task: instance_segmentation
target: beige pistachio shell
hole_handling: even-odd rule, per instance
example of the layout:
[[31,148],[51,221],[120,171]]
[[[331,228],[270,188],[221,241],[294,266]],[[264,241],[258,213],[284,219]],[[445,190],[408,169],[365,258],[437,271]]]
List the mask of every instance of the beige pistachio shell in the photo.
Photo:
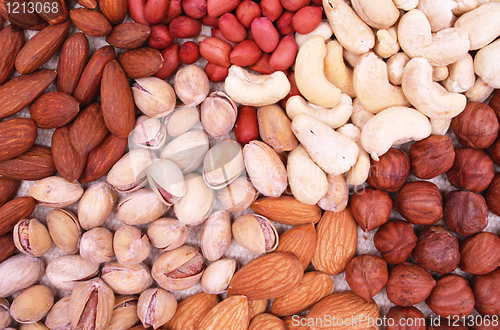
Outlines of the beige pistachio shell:
[[13,256],[6,260],[0,263],[0,297],[7,297],[20,290],[22,290],[32,285],[37,282],[44,272],[44,265],[41,259],[28,256],[22,254]]
[[188,226],[197,226],[207,219],[211,212],[213,207],[215,198],[213,190],[208,187],[204,182],[201,175],[194,173],[190,173],[185,176],[186,193],[178,202],[174,204],[174,209],[176,217],[183,223]]
[[72,330],[71,324],[70,313],[69,314],[70,300],[71,296],[69,295],[62,298],[54,304],[52,308],[48,314],[45,321],[45,325],[51,330]]
[[328,186],[328,190],[325,196],[318,201],[317,205],[324,210],[336,212],[340,212],[344,210],[347,206],[349,198],[349,193],[346,179],[343,174],[335,175],[327,174]]
[[210,90],[210,85],[208,77],[204,70],[193,64],[182,67],[177,72],[174,79],[174,86],[177,97],[186,105],[197,105],[204,101]]
[[156,288],[152,289],[149,289],[145,291],[140,295],[137,307],[137,313],[144,327],[147,328],[152,327],[156,329],[168,322],[173,316],[177,308],[177,300],[173,294],[160,288]]
[[64,255],[54,259],[47,265],[46,274],[50,282],[57,288],[69,291],[73,290],[77,285],[98,275],[99,269],[99,264],[93,263],[85,260],[79,255]]
[[222,92],[217,91],[210,94],[210,96],[205,99],[201,105],[201,123],[206,132],[212,136],[217,137],[226,135],[233,129],[237,115],[237,107],[234,101],[226,94]]
[[137,309],[138,299],[136,296],[116,296],[114,309],[112,313],[112,317],[110,323],[103,329],[108,330],[123,330],[132,328],[139,320],[137,313]]
[[62,209],[54,209],[47,214],[46,220],[49,233],[52,240],[57,247],[66,253],[73,254],[78,252],[81,233],[81,227],[75,215],[69,211]]
[[37,322],[43,318],[47,314],[54,304],[54,297],[50,288],[43,285],[34,285],[21,292],[13,301],[10,310],[11,317],[16,321],[24,324]]
[[257,214],[247,214],[239,217],[235,220],[232,226],[232,232],[235,239],[238,243],[247,249],[257,254],[262,254],[273,251],[277,248],[279,241],[279,236],[275,227],[268,219]]
[[141,148],[132,150],[123,156],[111,169],[107,175],[107,182],[113,186],[118,192],[126,193],[135,191],[141,188],[147,183],[145,170],[151,163],[155,156],[151,151]]
[[202,227],[200,241],[200,247],[205,258],[210,261],[215,261],[221,258],[228,248],[231,241],[231,220],[227,211],[217,211],[212,214],[205,222]]
[[222,189],[232,182],[244,171],[245,167],[243,157],[242,149],[239,143],[230,139],[221,141],[211,148],[205,156],[203,163],[203,178],[208,187],[214,189]]
[[159,199],[168,206],[176,203],[186,192],[186,188],[184,180],[184,175],[177,165],[173,161],[166,159],[160,159],[155,161],[146,168],[148,183]]
[[172,218],[160,218],[152,223],[147,230],[147,234],[150,240],[152,245],[162,251],[167,251],[175,249],[183,245],[187,239],[189,233],[187,228],[185,224],[176,219]]
[[172,87],[165,81],[156,77],[148,77],[146,78],[136,79],[131,89],[134,99],[136,105],[142,112],[151,117],[163,117],[168,115],[175,108],[176,96]]
[[23,324],[19,327],[19,330],[48,330],[48,328],[41,322],[35,322],[37,323]]
[[162,122],[158,118],[154,118],[144,115],[137,118],[136,122],[135,127],[131,134],[131,141],[137,145],[142,148],[154,150],[160,149],[165,143],[167,134],[166,129]]
[[36,257],[40,257],[50,250],[52,244],[52,240],[46,227],[36,219],[25,219],[19,221],[13,229],[13,240],[18,250],[27,255]]
[[101,277],[113,290],[116,294],[139,294],[152,285],[153,281],[148,267],[142,264],[130,265],[121,265],[120,263],[113,261],[103,267]]
[[169,159],[176,163],[184,174],[189,173],[193,171],[200,166],[203,161],[205,155],[209,149],[209,142],[207,134],[201,130],[192,130],[194,131],[189,131],[180,135],[167,144],[161,153],[161,158]]
[[81,227],[86,230],[101,226],[112,212],[116,199],[116,195],[112,186],[105,182],[100,182],[92,185],[86,190],[79,202],[78,207],[78,217]]
[[200,114],[196,106],[182,106],[177,108],[168,119],[166,126],[166,128],[168,135],[175,137],[187,132],[195,125],[200,121]]
[[9,312],[10,306],[9,302],[5,299],[1,298],[0,301],[0,329],[4,329],[8,327],[10,325],[11,321],[10,313]]
[[118,205],[117,217],[120,222],[130,225],[139,225],[151,222],[161,217],[166,212],[168,208],[157,196],[151,188],[143,188],[130,194]]
[[101,227],[96,227],[84,233],[82,236],[80,244],[80,254],[82,258],[90,262],[97,263],[102,263],[111,261],[114,255],[113,246],[113,235],[108,229]]
[[75,203],[82,197],[84,191],[79,183],[72,183],[59,176],[51,176],[37,182],[27,191],[31,196],[38,201],[40,206],[47,206],[57,208],[61,208],[66,207]]
[[232,259],[228,258],[223,258],[209,265],[206,269],[202,277],[200,282],[202,290],[207,293],[214,294],[218,294],[224,292],[228,286],[233,276],[237,266],[236,262]]
[[223,207],[223,208],[229,212],[236,213],[242,212],[248,208],[258,197],[258,193],[255,188],[247,177],[240,177],[219,191],[217,196]]
[[129,265],[138,264],[145,260],[149,256],[150,248],[148,237],[141,232],[137,227],[125,225],[118,228],[115,232],[113,239],[113,248],[118,262],[124,265]]

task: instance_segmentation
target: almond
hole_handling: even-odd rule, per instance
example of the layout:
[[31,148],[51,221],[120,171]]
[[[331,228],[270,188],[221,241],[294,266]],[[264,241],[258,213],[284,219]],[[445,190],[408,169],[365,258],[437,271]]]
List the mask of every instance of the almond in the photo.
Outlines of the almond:
[[129,79],[134,79],[150,77],[158,72],[163,66],[164,60],[159,50],[147,47],[141,48],[126,51],[120,54],[118,61]]
[[104,16],[108,19],[111,24],[114,25],[119,24],[123,22],[127,14],[127,0],[98,0],[99,7]]
[[355,255],[357,244],[357,226],[349,206],[345,210],[338,212],[326,211],[319,222],[316,229],[317,233],[317,238],[316,249],[312,261],[313,266],[318,270],[331,275],[337,275],[344,271],[350,261]]
[[58,74],[56,86],[59,92],[64,92],[70,95],[72,95],[75,90],[79,80],[87,62],[89,54],[89,42],[83,33],[76,33],[69,37],[64,43],[61,49],[57,70]]
[[40,180],[54,174],[56,170],[51,151],[48,147],[37,145],[35,144],[26,152],[14,158],[1,162],[0,163],[0,175],[17,180],[26,180],[31,181]]
[[301,262],[303,269],[306,269],[312,259],[316,248],[317,236],[315,228],[313,224],[302,225],[293,227],[280,236],[279,240],[279,244],[276,251],[281,252],[288,252],[297,256]]
[[284,196],[286,195],[275,198],[268,197],[257,199],[251,207],[255,212],[264,216],[272,220],[283,224],[292,225],[297,225],[313,223],[317,223],[321,217],[321,209],[316,205],[307,205],[300,202],[292,196]]
[[80,155],[71,144],[70,139],[70,129],[67,125],[56,129],[52,136],[51,148],[54,161],[58,173],[69,182],[76,182],[83,172],[86,163],[87,155]]
[[33,145],[37,137],[37,127],[34,121],[28,118],[15,118],[1,122],[0,123],[0,161],[4,161],[18,156],[30,149]]
[[75,0],[75,2],[84,7],[90,9],[95,9],[97,6],[97,0]]
[[112,29],[111,25],[107,19],[104,15],[95,10],[88,9],[84,8],[80,8],[76,9],[71,9],[70,14],[71,19],[76,26],[80,30],[87,35],[93,37],[102,37],[107,35],[111,33]]
[[48,129],[60,127],[70,122],[77,116],[80,109],[78,101],[74,97],[62,92],[49,92],[40,96],[30,107],[30,113],[31,117],[37,124],[41,128]]
[[28,75],[22,75],[14,78],[0,86],[0,104],[2,105],[0,108],[0,119],[3,119],[16,113],[33,102],[36,98],[42,94],[46,88],[50,85],[57,75],[56,71],[43,69]]
[[287,330],[308,330],[306,317],[295,315],[293,316],[289,316],[285,317],[282,319],[284,323]]
[[106,40],[109,44],[115,47],[125,49],[132,49],[141,47],[147,40],[151,32],[151,28],[145,24],[137,23],[123,23],[113,27],[111,34],[107,35]]
[[44,9],[50,5],[51,10],[42,10],[38,13],[40,17],[50,24],[52,25],[59,24],[66,21],[68,17],[68,11],[67,4],[65,0],[37,0],[33,2],[35,3],[35,8],[38,8],[36,3],[40,3]]
[[9,25],[0,31],[0,43],[2,46],[2,52],[0,52],[0,85],[7,81],[14,72],[15,68],[14,66],[16,57],[22,47],[24,43],[24,35],[22,30],[18,28],[13,25]]
[[16,247],[13,240],[13,234],[11,233],[7,233],[7,234],[0,236],[0,263],[7,259],[8,258],[13,255],[16,250]]
[[22,74],[28,74],[33,72],[39,68],[53,56],[59,49],[68,35],[71,25],[71,21],[70,21],[56,25],[51,25],[44,28],[38,33],[30,39],[20,51],[16,57],[15,66],[17,71]]
[[24,219],[29,217],[34,210],[36,205],[36,201],[31,197],[18,197],[3,205],[0,209],[0,235],[4,235],[13,229],[20,219]]
[[249,308],[250,308],[249,312],[250,314],[249,315],[250,319],[251,319],[257,315],[265,312],[267,308],[267,306],[268,300],[266,299],[262,300],[250,300],[249,303]]
[[199,322],[195,329],[198,330],[217,330],[215,329],[234,330],[247,329],[249,324],[249,312],[248,299],[243,296],[233,296],[224,300],[211,309]]
[[334,282],[328,275],[317,271],[309,272],[304,274],[303,278],[298,287],[286,295],[276,298],[273,303],[271,309],[271,313],[280,317],[298,314],[311,308],[312,306],[325,297],[333,293],[334,287]]
[[200,292],[184,300],[177,305],[177,309],[174,315],[167,324],[163,325],[165,330],[194,330],[198,322],[214,307],[219,303],[219,299],[217,295]]
[[[37,14],[35,13],[30,13],[27,11],[19,10],[15,12],[12,10],[8,14],[5,6],[4,1],[0,1],[0,14],[4,19],[9,21],[13,24],[20,28],[25,29],[36,30],[40,30],[48,24]],[[19,5],[20,8],[29,8],[27,0],[20,0],[16,1]],[[12,1],[11,6],[16,2]]]
[[[98,101],[88,106],[80,112],[78,116],[71,126],[70,131],[70,140],[72,145],[79,154],[86,155],[104,139],[109,132],[105,125],[101,110],[101,105]],[[88,134],[88,132],[92,132],[92,134]]]
[[20,181],[6,178],[2,177],[0,177],[0,207],[10,200],[14,197],[21,183]]
[[298,258],[294,255],[290,253],[280,252],[273,252],[257,258],[248,263],[235,273],[227,289],[228,293],[232,295],[244,295],[251,300],[273,299],[284,295],[290,292],[298,286],[303,276],[303,272],[301,264]]
[[266,313],[261,313],[253,318],[250,323],[248,330],[286,330],[284,322],[276,316]]

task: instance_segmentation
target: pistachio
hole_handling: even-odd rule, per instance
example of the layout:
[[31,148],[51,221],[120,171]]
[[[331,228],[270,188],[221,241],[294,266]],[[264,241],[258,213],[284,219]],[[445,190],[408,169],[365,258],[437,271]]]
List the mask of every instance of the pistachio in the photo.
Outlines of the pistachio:
[[93,263],[85,260],[79,255],[63,255],[53,260],[47,265],[46,274],[50,282],[57,288],[64,290],[71,291],[79,284],[97,276],[99,271],[99,264]]
[[141,232],[137,227],[125,225],[118,228],[115,232],[113,239],[113,248],[118,262],[124,265],[138,264],[145,260],[149,256],[150,248],[148,237]]
[[1,298],[0,301],[0,329],[4,329],[8,327],[10,325],[11,321],[10,315],[9,312],[10,306],[9,302],[5,299]]
[[137,310],[138,298],[135,296],[117,296],[115,300],[115,305],[112,314],[111,320],[109,324],[103,329],[108,330],[125,330],[129,329],[135,325],[139,320],[137,314]]
[[162,218],[153,222],[148,228],[147,233],[152,245],[162,251],[167,251],[175,249],[183,245],[187,239],[189,233],[187,228],[185,224],[176,219],[172,218]]
[[177,165],[173,161],[166,159],[159,159],[149,165],[146,171],[149,184],[159,199],[168,206],[176,203],[180,198],[186,194],[186,186],[184,180],[184,175]]
[[200,245],[202,252],[205,258],[210,261],[215,261],[221,258],[228,248],[231,241],[231,220],[227,211],[219,211],[212,214],[203,225],[201,232]]
[[165,127],[158,118],[154,118],[144,115],[137,118],[134,130],[132,132],[131,138],[132,142],[143,148],[149,149],[156,150],[162,147],[166,140],[166,129]]
[[131,89],[136,106],[145,114],[151,117],[163,117],[168,115],[175,108],[176,96],[172,87],[165,81],[156,77],[148,77],[146,78],[136,79]]
[[173,316],[177,308],[177,300],[173,294],[160,288],[154,288],[144,291],[139,297],[137,309],[137,313],[145,329],[146,328],[152,327],[156,329],[168,322]]
[[69,295],[64,297],[55,303],[50,311],[47,315],[46,319],[45,324],[50,330],[70,330],[72,329],[71,325],[71,321],[69,312],[70,300],[71,296]]
[[215,199],[213,191],[204,183],[202,176],[195,173],[190,173],[185,176],[186,188],[186,193],[174,206],[175,215],[181,222],[188,226],[197,226],[207,219],[211,212],[214,204],[214,199]]
[[166,212],[168,208],[157,196],[151,188],[143,188],[134,192],[125,198],[118,206],[117,216],[119,221],[129,225],[139,225],[151,222],[161,217]]
[[15,245],[19,251],[29,256],[40,257],[49,251],[52,245],[52,240],[46,227],[36,219],[25,219],[19,221],[14,228],[13,235]]
[[178,98],[186,105],[197,105],[203,102],[209,93],[210,85],[208,77],[204,70],[195,65],[187,65],[178,70],[174,79],[174,88]]
[[74,214],[64,209],[54,209],[47,214],[46,220],[49,233],[52,240],[58,248],[67,253],[73,254],[78,252],[81,233],[81,229],[78,220]]
[[207,134],[200,130],[194,130],[184,133],[173,140],[161,151],[161,158],[168,159],[176,163],[184,174],[189,173],[193,171],[200,166],[206,153],[209,151],[209,142]]
[[169,118],[166,124],[166,128],[168,135],[175,137],[187,132],[197,124],[200,120],[200,114],[196,106],[181,106],[174,111]]
[[195,246],[184,245],[174,250],[164,252],[157,258],[153,265],[151,272],[152,276],[159,285],[166,290],[183,290],[191,287],[199,282],[203,272],[203,265],[204,259]]
[[115,297],[111,288],[104,283],[100,278],[96,278],[89,281],[81,283],[76,286],[71,294],[70,303],[71,326],[76,330],[101,330],[111,321],[112,313],[115,302]]
[[37,322],[43,318],[47,314],[54,304],[54,297],[50,288],[43,285],[34,285],[21,292],[13,301],[10,310],[11,317],[16,321],[24,324]]
[[244,177],[239,177],[234,181],[224,188],[219,191],[217,196],[223,207],[229,212],[235,213],[239,213],[247,209],[258,197],[258,193],[248,178]]
[[35,322],[37,323],[23,324],[19,327],[19,330],[49,330],[44,324],[40,322]]
[[240,245],[257,254],[262,254],[273,251],[277,248],[279,241],[279,237],[275,226],[266,218],[257,214],[247,214],[239,217],[235,220],[232,226],[232,232],[235,239]]
[[113,235],[108,229],[101,227],[96,227],[84,233],[81,239],[80,246],[80,254],[83,259],[95,263],[100,263],[107,262],[111,261],[114,254],[113,247]]
[[36,283],[44,272],[44,265],[41,259],[36,258],[23,255],[15,255],[0,263],[0,297],[7,297],[20,290],[22,290]]
[[114,204],[116,200],[116,195],[111,185],[105,182],[99,182],[90,186],[85,192],[78,204],[78,217],[81,227],[87,230],[101,226],[112,212]]
[[76,203],[82,195],[84,191],[80,184],[76,183],[72,183],[59,176],[51,176],[36,182],[28,191],[29,194],[40,203],[38,205],[58,208],[62,208]]
[[119,192],[126,193],[135,191],[147,184],[145,169],[149,166],[154,158],[154,155],[148,150],[139,148],[132,150],[126,154],[112,167],[107,176],[107,182],[113,186]]
[[346,179],[343,174],[336,175],[328,174],[327,176],[328,186],[328,190],[325,196],[324,196],[318,201],[317,205],[324,210],[336,212],[340,212],[344,210],[347,206],[349,198],[349,193]]
[[225,187],[232,182],[243,172],[245,168],[241,146],[238,142],[230,139],[221,141],[211,148],[205,156],[203,164],[203,178],[208,187],[214,189],[220,189]]
[[148,268],[144,264],[128,265],[122,265],[114,260],[103,267],[101,276],[102,280],[112,288],[115,293],[120,294],[139,294],[151,286],[153,282]]
[[224,292],[228,286],[236,270],[237,263],[233,259],[227,258],[223,258],[209,265],[206,269],[202,277],[200,282],[202,290],[207,293],[214,294],[218,294]]
[[233,129],[237,115],[237,107],[234,101],[226,94],[222,92],[214,92],[201,103],[201,123],[206,132],[212,136],[217,137],[226,135]]

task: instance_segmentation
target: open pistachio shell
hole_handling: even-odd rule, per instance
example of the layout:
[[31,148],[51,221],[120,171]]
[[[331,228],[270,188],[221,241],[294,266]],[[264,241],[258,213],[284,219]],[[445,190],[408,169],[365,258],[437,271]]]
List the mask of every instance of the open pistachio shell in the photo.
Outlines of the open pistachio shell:
[[135,127],[131,134],[131,138],[132,142],[143,148],[148,149],[156,150],[162,147],[166,140],[166,128],[158,118],[152,118],[148,116],[144,115],[137,118],[136,122]]
[[146,236],[135,226],[124,225],[117,229],[113,237],[113,248],[118,262],[124,265],[131,265],[138,264],[145,260],[149,256],[150,250],[150,245],[147,234]]
[[34,322],[36,323],[22,324],[19,328],[19,330],[49,330],[44,323],[40,322]]
[[215,261],[221,258],[224,254],[229,246],[232,237],[231,232],[231,220],[227,211],[219,211],[213,213],[205,222],[202,227],[200,241],[200,247],[205,258],[210,261]]
[[159,199],[168,206],[174,204],[182,197],[186,194],[186,186],[184,180],[184,175],[177,165],[173,161],[166,159],[159,159],[149,165],[146,171],[149,184]]
[[116,200],[116,195],[112,186],[105,182],[98,182],[89,187],[85,192],[78,204],[78,217],[81,227],[87,230],[100,226],[103,224],[112,211]]
[[167,251],[172,250],[179,247],[183,245],[187,239],[189,234],[187,226],[178,220],[173,218],[160,218],[152,223],[147,230],[147,234],[150,240],[152,245],[162,251]]
[[116,294],[139,294],[148,288],[153,284],[153,280],[151,277],[150,272],[148,267],[142,264],[130,265],[122,265],[114,260],[103,267],[101,277],[113,290]]
[[0,301],[0,329],[4,329],[8,327],[10,325],[11,321],[10,313],[9,312],[10,306],[9,302],[5,299],[1,298]]
[[177,308],[177,300],[173,294],[160,288],[153,288],[145,291],[139,297],[137,309],[137,313],[145,329],[146,328],[152,327],[156,329],[168,322],[173,316]]
[[37,282],[44,272],[44,264],[41,259],[32,257],[22,254],[18,254],[0,263],[0,297],[7,297],[20,290],[22,290],[32,285]]
[[273,251],[277,248],[279,241],[279,236],[274,224],[266,218],[257,214],[247,214],[239,217],[234,221],[232,228],[233,235],[238,243],[247,249],[257,254],[262,254]]
[[226,94],[222,92],[217,91],[210,94],[210,96],[205,99],[201,105],[201,123],[209,135],[216,137],[223,136],[229,133],[234,126],[237,115],[237,107],[234,101]]
[[169,159],[176,163],[184,174],[189,173],[193,171],[200,166],[206,153],[209,149],[209,142],[207,134],[200,130],[192,130],[194,131],[189,131],[177,137],[165,146],[161,153],[161,158]]
[[50,330],[70,330],[72,329],[71,325],[71,321],[69,312],[70,300],[71,296],[69,295],[64,297],[55,303],[50,311],[47,315],[46,319],[45,324]]
[[218,143],[208,151],[204,158],[203,167],[203,178],[208,187],[215,189],[220,189],[225,187],[232,182],[244,171],[245,167],[243,156],[242,149],[239,143],[229,138]]
[[119,221],[129,225],[139,225],[151,222],[161,217],[167,210],[168,206],[160,200],[152,189],[148,188],[143,188],[134,192],[127,196],[118,206],[117,216]]
[[43,285],[34,285],[24,290],[16,297],[12,303],[10,310],[11,317],[16,321],[25,324],[38,322],[47,314],[54,304],[54,297],[50,288]]
[[115,306],[112,313],[112,317],[110,323],[103,329],[108,330],[120,330],[129,329],[135,325],[139,320],[137,313],[138,298],[135,296],[116,296],[115,302]]
[[174,210],[177,217],[181,222],[188,226],[195,226],[200,224],[207,219],[211,212],[213,207],[215,198],[213,190],[208,187],[204,182],[202,177],[198,174],[194,173],[190,173],[185,176],[186,188],[186,193],[174,206]]
[[217,196],[222,205],[227,212],[238,213],[242,212],[252,205],[257,198],[259,194],[254,187],[251,182],[247,177],[242,176],[238,178],[227,186],[220,190],[219,191]]
[[50,250],[52,244],[52,240],[46,227],[36,219],[25,219],[19,221],[14,228],[13,233],[14,242],[18,250],[27,255],[36,257],[40,257]]
[[112,167],[107,176],[107,182],[112,185],[119,192],[126,193],[135,191],[141,188],[147,183],[145,170],[152,162],[155,156],[151,151],[141,148],[137,149],[133,149],[125,155]]
[[51,176],[37,182],[27,191],[31,196],[38,201],[40,206],[47,206],[57,208],[62,208],[73,204],[77,202],[83,194],[84,190],[79,183],[72,183],[59,176]]
[[200,282],[202,290],[207,293],[214,294],[224,293],[231,280],[237,267],[236,261],[232,259],[228,258],[223,258],[209,265],[206,269],[202,277]]
[[46,274],[50,282],[57,288],[63,290],[71,291],[79,284],[89,280],[97,276],[99,271],[99,264],[93,263],[85,260],[79,255],[64,255],[54,259],[47,265]]
[[78,220],[74,214],[64,209],[56,209],[49,212],[46,218],[48,228],[50,236],[55,244],[63,251],[67,253],[73,254],[78,252],[81,235],[81,229]]

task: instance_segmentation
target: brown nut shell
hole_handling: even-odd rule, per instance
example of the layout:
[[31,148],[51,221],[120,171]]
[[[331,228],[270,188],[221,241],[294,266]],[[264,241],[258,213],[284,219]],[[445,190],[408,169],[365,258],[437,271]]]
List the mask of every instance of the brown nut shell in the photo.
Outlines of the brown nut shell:
[[478,233],[484,230],[488,224],[488,206],[482,195],[473,192],[456,190],[448,193],[445,197],[443,219],[449,229],[463,236],[470,236]]
[[492,316],[500,314],[500,286],[498,286],[500,279],[500,269],[496,268],[493,272],[480,276],[474,276],[471,281],[471,285],[474,293],[475,299],[475,309],[483,315],[487,315]]
[[467,238],[462,243],[460,249],[462,256],[462,258],[459,266],[461,270],[476,275],[484,275],[496,269],[500,264],[500,239],[496,234],[488,232],[483,232]]
[[459,148],[455,150],[455,158],[453,166],[447,173],[447,177],[450,183],[456,187],[475,192],[480,192],[486,190],[494,177],[494,173],[493,168],[494,164],[490,157],[482,150],[473,148]]
[[466,147],[471,147],[480,149],[484,149],[493,144],[498,135],[499,123],[496,115],[492,108],[487,104],[479,102],[469,102],[461,113],[452,119],[451,127],[459,142]]
[[387,192],[380,190],[371,188],[367,188],[362,191],[351,196],[350,202],[353,215],[356,221],[363,231],[367,232],[379,227],[387,222],[389,219],[393,204],[392,200]]

